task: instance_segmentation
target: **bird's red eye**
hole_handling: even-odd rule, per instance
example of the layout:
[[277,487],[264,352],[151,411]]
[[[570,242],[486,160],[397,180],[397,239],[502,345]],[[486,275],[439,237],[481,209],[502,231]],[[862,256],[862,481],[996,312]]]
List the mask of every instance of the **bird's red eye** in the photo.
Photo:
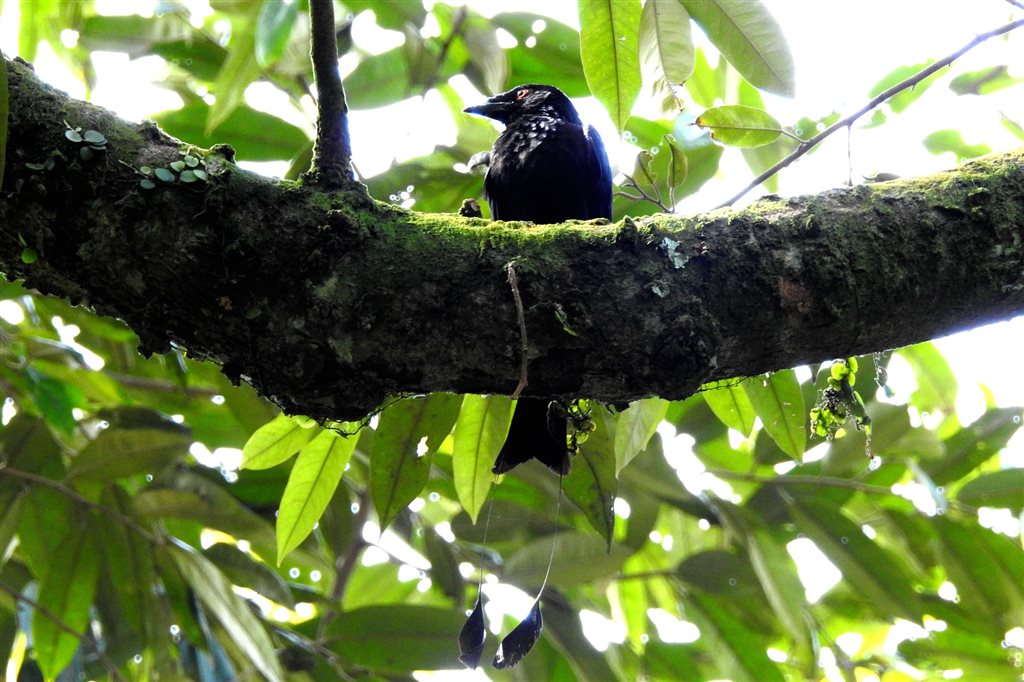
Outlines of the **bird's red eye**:
[[529,90],[527,89],[520,89],[516,94],[516,99],[519,100],[523,99],[529,94]]

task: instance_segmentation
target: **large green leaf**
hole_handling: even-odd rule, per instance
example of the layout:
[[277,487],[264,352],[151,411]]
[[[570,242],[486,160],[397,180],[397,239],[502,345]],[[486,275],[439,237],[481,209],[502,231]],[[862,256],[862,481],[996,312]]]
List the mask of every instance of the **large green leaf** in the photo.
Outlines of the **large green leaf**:
[[949,412],[953,410],[958,388],[956,379],[947,361],[932,343],[924,343],[903,348],[896,352],[912,366],[917,385],[910,402],[921,411],[932,412],[939,410]]
[[[452,429],[459,412],[462,397],[445,393],[436,393],[426,397],[419,397],[402,400],[390,406],[381,414],[371,450],[370,475],[370,488],[382,530],[387,527],[399,511],[403,509],[421,492],[429,476],[433,453]],[[420,442],[425,440],[426,450],[422,457],[417,451]]]
[[930,152],[937,155],[947,152],[953,153],[957,158],[958,163],[990,153],[993,149],[985,143],[970,144],[965,141],[961,130],[951,129],[945,129],[931,133],[924,138],[923,143],[926,149]]
[[[511,33],[520,42],[520,48],[508,51],[509,63],[508,84],[550,83],[557,86],[570,97],[583,97],[589,95],[580,56],[580,36],[576,30],[551,18],[531,13],[509,12],[495,15],[492,20],[493,24]],[[532,48],[523,49],[523,43],[532,38],[535,43]],[[541,25],[545,28],[539,32],[533,30]]]
[[619,130],[623,130],[641,87],[638,48],[638,35],[641,12],[640,0],[579,0],[580,33],[582,61],[587,83],[592,93],[605,107]]
[[650,398],[632,402],[627,409],[618,415],[616,423],[614,446],[616,475],[640,452],[646,447],[648,442],[655,433],[658,425],[667,413],[669,402],[659,398]]
[[767,643],[761,637],[733,615],[718,598],[695,590],[688,593],[684,601],[685,614],[700,628],[702,639],[706,638],[706,650],[714,660],[718,672],[737,682],[780,682],[784,679],[779,670],[766,654]]
[[357,443],[357,436],[341,436],[330,430],[324,430],[301,448],[282,497],[276,525],[277,545],[277,561],[279,565],[284,557],[305,539],[319,520],[332,497]]
[[282,413],[253,433],[243,447],[242,467],[252,469],[264,469],[272,467],[288,459],[293,455],[317,434],[318,429],[310,427],[310,423],[304,420],[297,420]]
[[579,454],[573,459],[570,474],[564,478],[563,483],[566,496],[576,504],[584,513],[591,526],[603,537],[610,549],[614,524],[613,505],[616,493],[617,485],[613,438],[607,426],[610,420],[596,420],[597,428],[581,446]]
[[747,0],[743,2],[728,0],[680,0],[714,45],[736,69],[753,85],[763,90],[790,97],[796,92],[793,63],[784,35],[778,24],[759,0]]
[[123,428],[112,426],[99,433],[96,438],[83,448],[74,459],[68,472],[68,478],[91,481],[107,481],[139,473],[157,473],[186,455],[193,439],[188,430],[170,422],[165,428]]
[[301,129],[275,116],[251,108],[239,103],[213,130],[207,131],[205,122],[209,115],[209,106],[201,100],[195,100],[180,109],[155,115],[155,120],[170,134],[200,146],[209,147],[229,139],[239,160],[257,161],[288,160],[297,154],[309,140],[308,134]]
[[763,422],[764,428],[780,448],[796,460],[801,459],[806,446],[807,432],[807,419],[802,392],[794,370],[786,370],[769,374],[766,378],[754,378],[742,384],[754,409]]
[[690,29],[690,17],[682,3],[677,0],[648,0],[644,5],[641,15],[639,33],[639,49],[642,61],[649,72],[660,73],[672,84],[681,84],[687,81],[694,71],[695,51]]
[[295,600],[285,580],[266,564],[255,559],[234,546],[222,543],[217,543],[201,552],[210,561],[235,585],[251,589],[275,602],[294,608]]
[[252,3],[243,14],[232,17],[231,38],[228,48],[228,56],[222,67],[212,88],[216,98],[208,113],[206,123],[206,133],[210,134],[226,121],[228,117],[236,108],[244,103],[244,94],[247,87],[260,76],[260,65],[255,56],[257,15],[261,8],[261,3]]
[[901,641],[898,646],[898,653],[916,667],[925,670],[934,670],[938,679],[945,676],[940,673],[951,670],[961,671],[965,680],[1011,680],[1019,676],[1020,666],[1013,663],[1015,657],[997,639],[974,632],[950,629],[940,631],[931,631],[927,638]]
[[950,581],[956,585],[960,603],[971,613],[984,614],[983,620],[1002,624],[1005,629],[1024,615],[1024,553],[1019,544],[1002,537],[972,521],[955,521],[949,518],[936,516],[929,520],[936,531],[937,552],[941,563]]
[[751,434],[757,414],[743,386],[735,382],[722,382],[718,385],[701,392],[703,398],[719,420],[728,427],[737,431],[748,438]]
[[403,605],[378,605],[359,608],[341,613],[327,628],[326,646],[353,664],[381,673],[400,673],[421,670],[459,669],[457,639],[466,617],[462,612],[429,606]]
[[726,145],[748,148],[763,146],[772,143],[780,137],[781,125],[775,118],[761,109],[739,105],[726,105],[705,110],[696,120],[697,126],[710,129],[712,138]]
[[256,22],[255,39],[255,52],[256,60],[262,68],[267,68],[279,60],[284,53],[298,14],[299,2],[279,1],[263,2]]
[[1018,407],[992,408],[970,425],[959,430],[945,441],[945,456],[941,459],[924,463],[923,468],[935,484],[942,485],[963,477],[999,452],[1020,427],[1022,420],[1022,409]]
[[209,560],[193,551],[174,545],[168,545],[161,550],[168,554],[189,586],[227,632],[232,642],[263,676],[271,682],[283,681],[286,677],[277,657],[274,646],[266,629],[244,599],[235,594],[229,580]]
[[962,487],[956,496],[959,501],[974,506],[1001,507],[1010,509],[1016,513],[1020,513],[1024,508],[1024,469],[1015,468],[984,474],[970,481]]
[[917,622],[923,614],[917,593],[900,560],[866,536],[861,527],[831,506],[807,500],[794,500],[789,505],[789,511],[799,530],[812,540],[841,571],[844,579],[861,599],[878,612],[890,617],[899,617]]
[[36,659],[47,678],[53,679],[69,664],[79,645],[79,638],[61,627],[66,626],[75,633],[84,635],[89,622],[90,608],[93,602],[99,571],[99,554],[96,536],[85,527],[78,527],[69,534],[66,540],[55,549],[50,566],[40,585],[37,602],[50,616],[44,615],[43,610],[35,610],[32,619],[32,638]]
[[454,431],[453,471],[455,488],[460,501],[474,523],[486,499],[492,480],[491,469],[507,435],[512,415],[512,402],[505,396],[493,395],[489,396],[467,395],[464,399]]

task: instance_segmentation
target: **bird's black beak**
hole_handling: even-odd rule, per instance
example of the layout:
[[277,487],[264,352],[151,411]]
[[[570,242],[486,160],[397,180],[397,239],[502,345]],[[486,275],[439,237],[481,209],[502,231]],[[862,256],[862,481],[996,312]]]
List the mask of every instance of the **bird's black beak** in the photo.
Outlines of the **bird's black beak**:
[[498,101],[489,101],[483,104],[471,106],[464,109],[464,113],[480,115],[500,121],[506,120],[511,103]]

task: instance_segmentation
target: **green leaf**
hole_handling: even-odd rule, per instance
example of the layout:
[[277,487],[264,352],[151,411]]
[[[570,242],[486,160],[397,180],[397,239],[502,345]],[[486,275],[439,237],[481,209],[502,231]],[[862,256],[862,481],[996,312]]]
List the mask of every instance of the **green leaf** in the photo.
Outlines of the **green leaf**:
[[404,48],[401,46],[380,54],[363,57],[355,69],[343,80],[348,104],[352,109],[364,109],[382,107],[402,100],[410,96],[410,82],[409,67]]
[[1002,508],[1007,508],[1017,513],[1024,509],[1024,469],[1016,468],[984,474],[966,483],[960,490],[956,497],[959,501],[969,505]]
[[193,551],[177,545],[165,545],[160,551],[165,552],[174,563],[189,586],[226,631],[233,644],[269,682],[283,682],[285,675],[277,657],[274,646],[264,626],[244,599],[235,594],[229,581],[209,560]]
[[[513,84],[526,83],[555,83],[570,97],[584,97],[590,95],[585,79],[580,54],[580,36],[578,31],[552,18],[526,12],[509,12],[495,15],[492,20],[493,24],[506,30],[514,36],[521,45],[531,38],[537,43],[528,49],[519,48],[508,51],[509,65],[508,81]],[[537,34],[534,29],[538,20],[544,21],[544,30]]]
[[530,542],[521,547],[508,559],[501,574],[502,580],[524,588],[535,588],[540,586],[544,578],[554,542],[554,556],[548,584],[565,587],[572,586],[615,575],[631,552],[628,548],[613,543],[610,552],[605,542],[592,535],[573,530],[565,530]]
[[455,488],[460,501],[474,523],[486,499],[492,480],[491,469],[507,435],[512,415],[512,402],[508,397],[497,395],[485,396],[467,395],[464,399],[454,431],[453,468]]
[[[405,508],[423,489],[429,476],[433,454],[451,430],[459,414],[462,397],[445,393],[436,393],[429,396],[405,399],[390,406],[381,414],[370,454],[370,488],[382,529],[386,528],[398,512]],[[419,443],[426,438],[426,450],[422,457],[417,451]]]
[[207,132],[206,123],[211,108],[203,101],[198,99],[177,110],[158,114],[154,117],[161,127],[174,136],[200,146],[209,147],[226,139],[230,140],[238,159],[254,161],[286,160],[291,158],[308,143],[309,137],[303,130],[277,117],[240,104],[229,113],[217,127]]
[[293,608],[295,604],[295,600],[285,580],[264,563],[256,560],[235,546],[222,543],[216,543],[201,553],[218,567],[234,585],[251,589],[277,603]]
[[718,64],[713,69],[707,58],[705,50],[697,47],[695,54],[695,59],[693,75],[686,83],[686,89],[695,103],[706,109],[712,107],[719,98],[724,99],[726,94],[726,80],[728,69],[728,62],[723,58],[718,60]]
[[185,456],[194,440],[188,430],[173,424],[173,428],[123,428],[112,426],[99,433],[73,460],[68,472],[68,478],[91,481],[108,481],[140,473],[156,473]]
[[175,182],[175,176],[173,172],[166,168],[161,167],[154,170],[155,177],[163,182],[170,183]]
[[933,154],[938,155],[947,152],[951,152],[957,157],[957,161],[960,162],[986,154],[993,150],[989,145],[982,143],[971,145],[964,140],[961,131],[952,128],[933,132],[924,138],[923,143],[926,149]]
[[802,393],[794,370],[790,369],[769,374],[766,379],[754,378],[742,384],[751,403],[764,425],[764,429],[780,448],[796,460],[800,460],[806,447],[807,429],[807,420]]
[[[873,98],[893,86],[916,74],[928,66],[931,62],[918,63],[920,64],[906,65],[898,67],[886,75],[869,90],[869,97]],[[912,87],[902,91],[888,100],[889,108],[895,113],[900,113],[929,89],[936,79],[936,75],[934,74],[919,82]]]
[[753,85],[762,90],[785,96],[793,96],[795,92],[795,80],[792,58],[782,30],[761,2],[754,0],[739,2],[728,0],[681,0],[691,16],[731,65]]
[[287,46],[298,12],[298,2],[294,0],[265,0],[262,4],[257,18],[255,34],[255,51],[256,59],[260,67],[267,68],[276,63],[283,55]]
[[958,75],[950,81],[949,88],[958,95],[985,95],[1024,82],[1023,78],[1014,78],[1009,75],[1008,67],[1004,64],[990,67]]
[[949,518],[937,516],[929,519],[936,532],[938,558],[948,578],[956,586],[960,604],[969,612],[981,616],[984,621],[1000,625],[1003,632],[1024,616],[1024,554],[1020,544],[968,520],[956,521]]
[[432,528],[425,528],[423,537],[426,556],[431,566],[430,577],[446,596],[450,597],[456,605],[463,604],[465,595],[465,581],[459,569],[459,560],[456,556],[452,546]]
[[896,556],[885,550],[866,536],[860,526],[829,505],[805,499],[797,499],[789,503],[788,509],[799,530],[815,543],[842,573],[844,579],[860,599],[878,612],[888,617],[899,617],[917,622],[923,615],[917,594],[901,563]]
[[571,471],[563,480],[562,484],[567,497],[581,509],[592,527],[604,538],[606,545],[610,550],[614,525],[613,505],[617,488],[617,484],[613,436],[609,429],[611,421],[607,419],[596,420],[598,427],[580,447],[580,453],[573,459]]
[[677,0],[648,0],[643,7],[640,20],[639,37],[639,49],[641,60],[650,73],[661,74],[672,84],[683,84],[693,75],[695,59],[695,50],[690,30],[690,17],[682,3]]
[[1010,680],[1019,675],[1019,665],[1013,665],[1014,655],[996,639],[979,633],[948,628],[942,631],[930,631],[927,638],[900,641],[897,648],[899,656],[905,658],[918,669],[935,672],[934,680],[944,677],[942,673],[949,670],[961,671],[965,680]]
[[343,437],[330,430],[323,430],[300,450],[282,497],[276,525],[278,566],[286,555],[306,538],[320,518],[331,499],[358,441],[355,436]]
[[[56,547],[48,570],[40,585],[37,599],[39,606],[76,633],[84,635],[88,624],[99,572],[99,554],[95,536],[83,526],[72,530],[64,542]],[[32,638],[36,660],[47,678],[54,679],[71,661],[79,645],[79,638],[61,628],[56,622],[38,610],[32,615]]]
[[696,119],[696,124],[703,128],[709,128],[713,139],[724,144],[746,148],[763,146],[772,143],[781,136],[781,125],[776,119],[763,110],[741,105],[728,105],[708,109]]
[[261,68],[255,56],[256,29],[256,13],[260,11],[262,5],[253,3],[243,16],[236,16],[231,19],[231,37],[226,58],[211,89],[217,98],[209,109],[204,131],[209,135],[226,121],[228,117],[237,107],[244,103],[244,95],[246,88],[260,76]]
[[282,413],[255,431],[243,447],[243,451],[241,467],[251,469],[264,469],[272,467],[288,459],[314,437],[317,432],[317,428],[306,428],[287,415]]
[[767,642],[730,613],[719,598],[696,591],[692,591],[684,598],[684,614],[698,626],[702,639],[706,638],[705,651],[711,655],[718,673],[736,682],[782,682],[784,678],[774,663],[766,655]]
[[650,398],[631,402],[629,407],[618,415],[614,444],[616,475],[640,452],[646,447],[648,442],[655,433],[658,425],[665,416],[669,405],[668,401],[658,398]]
[[736,382],[722,382],[710,390],[705,390],[700,393],[708,405],[722,423],[745,436],[749,437],[753,429],[755,419],[757,415],[744,387]]
[[991,409],[970,425],[958,431],[945,441],[945,455],[941,460],[925,462],[923,468],[936,485],[943,485],[961,478],[998,453],[1018,430],[1022,422],[1022,407],[1007,407]]
[[[103,579],[116,612],[110,615],[118,628],[122,627],[125,634],[135,640],[137,646],[146,646],[148,637],[153,637],[157,634],[149,627],[150,617],[158,607],[155,600],[156,578],[152,548],[142,536],[109,514],[99,514],[96,521],[99,541],[102,547]],[[132,503],[130,495],[117,485],[104,486],[101,500],[104,506],[130,518],[132,514]],[[111,627],[111,623],[104,621],[104,628]]]
[[579,0],[578,4],[582,61],[587,83],[592,93],[604,106],[620,131],[625,130],[625,125],[641,87],[638,48],[638,35],[641,12],[640,0]]
[[424,670],[459,669],[457,639],[466,615],[460,611],[420,605],[374,605],[343,612],[327,628],[326,646],[351,663],[381,673],[400,673]]

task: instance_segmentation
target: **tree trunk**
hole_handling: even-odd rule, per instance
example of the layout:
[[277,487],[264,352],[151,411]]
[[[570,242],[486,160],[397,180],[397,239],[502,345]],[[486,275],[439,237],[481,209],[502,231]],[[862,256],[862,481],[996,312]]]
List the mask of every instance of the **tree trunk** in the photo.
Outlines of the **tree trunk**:
[[[684,397],[706,382],[909,344],[1024,312],[1024,149],[980,159],[953,171],[791,199],[765,198],[746,208],[689,216],[657,215],[610,225],[597,222],[542,226],[410,212],[371,200],[357,191],[327,194],[293,182],[264,178],[233,166],[227,146],[203,151],[168,137],[150,123],[130,124],[91,104],[76,101],[40,82],[25,63],[9,62],[10,124],[0,217],[0,270],[31,287],[124,320],[140,336],[143,353],[163,352],[176,343],[192,356],[217,361],[232,380],[245,380],[289,412],[331,419],[352,419],[366,414],[388,395],[437,391],[511,393],[519,379],[521,335],[505,267],[515,266],[529,343],[528,396],[580,396],[618,403],[646,396]],[[66,123],[106,138],[82,158],[87,142],[68,140]],[[187,150],[199,161],[197,166],[174,167]],[[140,172],[143,166],[163,170],[170,183]],[[209,177],[182,182],[192,168]]]

